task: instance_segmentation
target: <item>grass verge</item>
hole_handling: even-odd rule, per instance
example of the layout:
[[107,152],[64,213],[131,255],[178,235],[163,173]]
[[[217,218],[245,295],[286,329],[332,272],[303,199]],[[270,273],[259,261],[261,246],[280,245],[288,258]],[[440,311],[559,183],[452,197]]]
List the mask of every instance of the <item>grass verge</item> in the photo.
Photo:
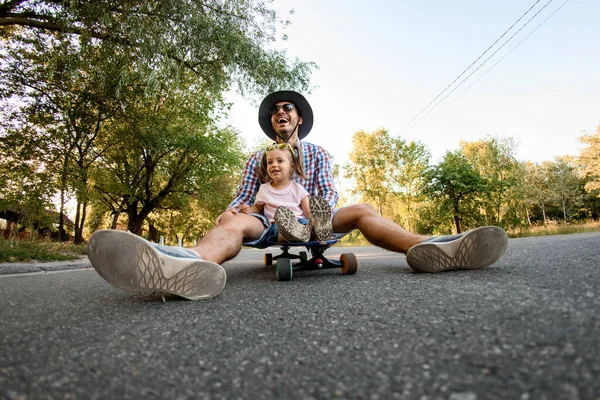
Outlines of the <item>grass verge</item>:
[[52,242],[52,241],[40,239],[6,239],[0,236],[0,262],[17,262],[40,261],[44,262],[51,261],[67,261],[77,259],[86,254],[86,245],[75,245],[71,243]]
[[519,229],[515,229],[507,231],[508,237],[513,238],[556,235],[594,232],[600,231],[600,221],[595,221],[578,224],[557,224],[542,226],[534,226],[527,228]]

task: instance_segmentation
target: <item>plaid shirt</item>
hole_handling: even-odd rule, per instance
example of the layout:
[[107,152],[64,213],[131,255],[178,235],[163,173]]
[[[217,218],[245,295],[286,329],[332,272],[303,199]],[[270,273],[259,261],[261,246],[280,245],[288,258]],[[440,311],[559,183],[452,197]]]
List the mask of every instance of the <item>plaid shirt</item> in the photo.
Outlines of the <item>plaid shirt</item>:
[[[329,157],[327,153],[322,147],[309,143],[299,141],[297,146],[301,146],[303,157],[306,180],[294,175],[292,179],[301,184],[311,196],[320,196],[326,199],[333,210],[336,206],[339,197],[334,185]],[[236,208],[240,205],[244,204],[253,205],[260,185],[259,173],[260,169],[260,163],[264,150],[259,150],[251,155],[246,162],[240,186],[233,200],[227,208]]]

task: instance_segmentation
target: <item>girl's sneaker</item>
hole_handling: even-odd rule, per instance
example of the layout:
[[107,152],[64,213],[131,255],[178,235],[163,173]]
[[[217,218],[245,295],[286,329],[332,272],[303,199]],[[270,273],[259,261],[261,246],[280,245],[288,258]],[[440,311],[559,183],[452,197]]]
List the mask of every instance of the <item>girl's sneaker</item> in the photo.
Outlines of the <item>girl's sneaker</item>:
[[298,221],[293,211],[286,207],[280,206],[276,210],[274,217],[279,233],[287,240],[293,242],[308,242],[310,239],[310,229],[308,225],[304,225],[299,222]]
[[174,294],[190,300],[197,300],[210,298],[219,294],[224,288],[226,281],[226,272],[219,264],[203,260],[193,251],[180,247],[165,246],[152,243],[132,233],[114,230],[102,230],[94,233],[90,238],[88,244],[88,256],[92,265],[102,278],[116,287],[129,291],[147,293],[153,292]]
[[333,231],[332,226],[331,207],[327,201],[324,198],[317,196],[310,198],[309,203],[311,213],[313,218],[315,239],[318,241],[324,241],[330,239]]

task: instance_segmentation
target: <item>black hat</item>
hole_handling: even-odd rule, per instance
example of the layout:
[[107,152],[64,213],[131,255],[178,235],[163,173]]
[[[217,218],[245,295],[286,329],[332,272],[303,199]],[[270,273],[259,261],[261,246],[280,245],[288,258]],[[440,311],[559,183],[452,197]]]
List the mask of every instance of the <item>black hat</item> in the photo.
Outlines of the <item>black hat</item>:
[[271,115],[270,111],[273,106],[279,102],[288,101],[294,104],[303,120],[302,124],[298,126],[298,138],[302,139],[308,135],[313,125],[313,112],[307,100],[301,94],[294,91],[278,91],[270,94],[264,98],[259,108],[258,120],[261,127],[267,136],[273,140],[276,140],[277,135],[274,130],[271,121]]

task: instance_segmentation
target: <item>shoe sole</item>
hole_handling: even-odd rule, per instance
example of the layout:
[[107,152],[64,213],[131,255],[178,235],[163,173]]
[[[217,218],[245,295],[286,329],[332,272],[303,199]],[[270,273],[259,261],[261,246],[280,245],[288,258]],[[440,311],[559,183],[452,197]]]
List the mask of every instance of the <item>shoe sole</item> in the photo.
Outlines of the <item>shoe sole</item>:
[[331,217],[331,207],[325,199],[321,197],[311,197],[309,200],[309,205],[312,216],[314,220],[315,226],[313,227],[317,241],[324,241],[330,239],[333,233]]
[[285,207],[277,207],[274,217],[278,230],[286,240],[297,242],[308,242],[310,239],[310,232],[307,226],[299,223],[293,211]]
[[[190,258],[179,258],[166,255],[155,249],[150,242],[136,235],[127,232],[112,230],[102,230],[94,233],[88,243],[88,256],[92,265],[102,278],[114,286],[128,291],[145,293],[152,292],[161,292],[174,294],[190,300],[208,299],[217,295],[223,290],[226,282],[226,272],[220,265],[212,262]],[[169,276],[165,276],[165,269],[177,272]]]
[[459,238],[448,242],[427,242],[416,245],[410,248],[406,255],[407,264],[415,271],[432,273],[450,270],[465,269],[477,269],[486,267],[497,261],[506,251],[508,239],[505,231],[499,227],[482,227],[469,231]]

